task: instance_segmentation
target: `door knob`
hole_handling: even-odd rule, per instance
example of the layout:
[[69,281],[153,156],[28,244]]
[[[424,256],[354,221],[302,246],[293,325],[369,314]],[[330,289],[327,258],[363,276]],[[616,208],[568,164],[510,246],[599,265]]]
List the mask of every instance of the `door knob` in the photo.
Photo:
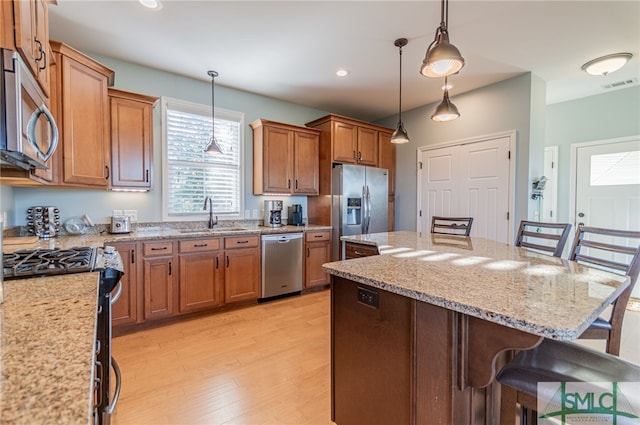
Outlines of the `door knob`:
[[578,212],[578,217],[582,218],[586,215],[584,213],[580,212],[579,214]]

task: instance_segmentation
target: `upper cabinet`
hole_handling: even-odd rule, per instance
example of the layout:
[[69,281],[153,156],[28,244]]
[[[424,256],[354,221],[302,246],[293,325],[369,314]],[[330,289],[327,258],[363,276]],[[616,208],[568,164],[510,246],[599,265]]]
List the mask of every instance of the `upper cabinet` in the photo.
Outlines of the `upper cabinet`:
[[110,111],[111,168],[111,188],[118,189],[150,190],[152,185],[153,133],[153,109],[159,98],[129,92],[116,89],[108,88]]
[[109,103],[106,89],[113,84],[114,72],[103,65],[63,43],[51,41],[55,62],[52,68],[52,110],[59,128],[60,143],[57,154],[62,156],[61,184],[67,186],[98,188],[108,188],[111,176],[109,125]]
[[[18,0],[12,2],[13,8],[15,43],[15,47],[22,56],[24,61],[36,78],[46,97],[50,97],[50,65],[52,60],[49,45],[49,35],[48,8],[47,1],[43,0],[34,0],[30,1]],[[3,1],[3,3],[11,3],[9,2]]]
[[250,124],[253,130],[254,162],[254,178],[253,191],[255,195],[271,193],[285,193],[299,195],[317,195],[319,188],[319,132],[315,130],[266,120],[259,119]]

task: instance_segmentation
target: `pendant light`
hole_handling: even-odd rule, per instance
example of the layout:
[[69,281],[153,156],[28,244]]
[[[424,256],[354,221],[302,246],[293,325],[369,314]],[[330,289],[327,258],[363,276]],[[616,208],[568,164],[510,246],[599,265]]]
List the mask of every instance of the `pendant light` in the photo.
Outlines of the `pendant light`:
[[435,111],[431,118],[432,120],[440,122],[445,121],[449,121],[457,119],[460,115],[455,105],[450,101],[448,91],[448,84],[447,77],[445,77],[445,85],[443,101],[437,106]]
[[441,7],[441,21],[440,25],[436,30],[435,38],[429,46],[420,70],[421,74],[427,77],[441,77],[451,75],[460,71],[465,63],[464,59],[461,55],[460,51],[453,45],[449,43],[449,36],[447,27],[448,21],[448,0],[442,0]]
[[410,142],[410,140],[406,131],[403,124],[401,115],[402,107],[402,47],[406,45],[409,41],[405,38],[400,38],[394,41],[394,45],[399,48],[399,107],[399,119],[396,130],[394,132],[391,137],[390,142],[396,144],[404,144]]
[[223,152],[215,136],[215,107],[214,86],[214,82],[215,78],[219,75],[216,71],[211,70],[207,73],[212,79],[212,131],[212,135],[210,140],[207,146],[204,151],[211,154],[222,154]]

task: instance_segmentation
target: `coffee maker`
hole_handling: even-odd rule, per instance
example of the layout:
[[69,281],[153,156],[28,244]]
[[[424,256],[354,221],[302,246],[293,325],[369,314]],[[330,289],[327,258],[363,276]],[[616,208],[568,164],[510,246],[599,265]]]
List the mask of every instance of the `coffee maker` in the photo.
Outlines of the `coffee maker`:
[[281,220],[283,205],[283,201],[279,200],[269,200],[264,202],[264,221],[263,225],[267,227],[281,227]]
[[294,204],[288,207],[288,225],[300,226],[304,225],[303,221],[302,206],[299,204]]

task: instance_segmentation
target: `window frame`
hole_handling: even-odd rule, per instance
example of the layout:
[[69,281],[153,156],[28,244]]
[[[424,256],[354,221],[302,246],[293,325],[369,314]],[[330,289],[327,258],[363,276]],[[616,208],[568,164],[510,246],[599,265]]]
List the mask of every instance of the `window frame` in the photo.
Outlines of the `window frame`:
[[[185,221],[200,221],[208,219],[208,211],[203,210],[201,214],[175,215],[170,215],[168,209],[168,160],[167,121],[167,111],[171,109],[189,113],[211,116],[211,106],[169,97],[161,96],[161,109],[162,177],[161,202],[162,216],[162,220],[170,222]],[[244,141],[245,137],[245,113],[216,107],[214,109],[216,119],[226,119],[232,121],[237,121],[239,125],[239,153],[238,157],[239,189],[238,214],[222,214],[214,212],[221,221],[228,220],[238,220],[244,218],[243,214],[245,199],[245,145]]]

